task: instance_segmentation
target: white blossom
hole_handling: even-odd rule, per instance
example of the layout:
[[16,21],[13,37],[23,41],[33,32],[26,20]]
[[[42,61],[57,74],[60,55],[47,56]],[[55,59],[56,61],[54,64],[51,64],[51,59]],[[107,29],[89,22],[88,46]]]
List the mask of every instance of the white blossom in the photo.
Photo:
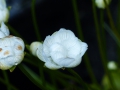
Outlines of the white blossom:
[[[95,0],[95,3],[98,8],[105,9],[106,5],[105,7],[105,4],[104,0]],[[110,0],[105,0],[107,5],[110,5],[108,4],[112,1]]]
[[4,22],[1,23],[0,32],[0,38],[5,38],[3,37],[9,36],[10,32],[9,34],[9,29],[8,28],[4,23]]
[[112,70],[116,70],[117,68],[116,62],[114,61],[109,61],[108,64],[108,69]]
[[80,40],[80,39],[77,38],[71,30],[67,30],[63,28],[60,29],[60,30],[54,33],[50,36],[50,35],[46,37],[43,43],[39,44],[39,47],[37,47],[36,52],[36,56],[41,60],[44,62],[45,62],[45,66],[48,68],[53,69],[66,68],[64,67],[69,68],[75,67],[81,63],[82,56],[83,56],[87,49],[88,45]]
[[3,22],[7,22],[9,17],[9,12],[7,6],[6,8],[6,4],[5,0],[0,0],[0,24]]
[[12,67],[17,65],[23,60],[24,56],[24,43],[22,39],[21,38],[10,35],[5,37],[0,39],[0,69],[5,70],[10,69]]

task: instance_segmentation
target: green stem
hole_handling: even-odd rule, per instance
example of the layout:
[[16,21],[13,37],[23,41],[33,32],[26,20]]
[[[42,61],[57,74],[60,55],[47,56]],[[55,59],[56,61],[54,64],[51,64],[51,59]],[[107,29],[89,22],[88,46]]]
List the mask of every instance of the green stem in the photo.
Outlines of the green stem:
[[107,63],[106,51],[102,48],[103,46],[100,34],[99,26],[97,16],[95,4],[95,2],[96,1],[92,0],[92,4],[93,14],[95,24],[97,37],[99,48],[102,61],[103,67],[105,71],[108,76],[110,83],[113,89],[113,90],[117,90],[114,84],[113,79],[110,72],[107,67],[107,65],[108,61]]
[[75,71],[71,69],[67,69],[68,71],[69,72],[74,76],[79,79],[80,84],[81,83],[85,90],[90,90],[89,86],[85,83],[82,79]]
[[32,0],[32,9],[31,7],[32,17],[33,23],[35,30],[36,35],[38,40],[40,41],[41,40],[40,35],[40,34],[37,22],[36,18],[35,9],[35,1],[37,0]]
[[[81,25],[78,12],[76,0],[72,0],[72,2],[73,6],[72,4],[73,8],[74,14],[76,26],[77,27],[77,31],[79,35],[79,38],[80,36],[81,40],[84,40],[83,33],[81,27]],[[92,70],[92,67],[91,67],[89,59],[87,53],[86,53],[83,58],[84,58],[84,60],[87,70],[92,81],[94,83],[97,85],[98,85],[98,83]]]
[[[7,87],[8,84],[4,79],[0,78],[0,82],[6,85]],[[9,87],[13,90],[19,90],[17,88],[10,84],[9,83]]]
[[100,11],[100,24],[99,24],[101,28],[100,29],[102,37],[101,36],[102,40],[102,45],[104,50],[106,51],[106,39],[105,35],[104,22],[104,12],[102,8]]
[[41,84],[41,80],[37,74],[30,69],[25,65],[23,64],[21,64],[18,66],[21,71],[26,75],[28,79],[30,79],[33,83],[34,84],[39,87],[39,88],[43,90],[47,90],[48,89]]
[[120,40],[120,35],[116,28],[114,24],[114,21],[113,21],[111,13],[109,8],[107,4],[106,4],[106,0],[104,0],[105,5],[106,5],[106,9],[109,20],[111,28],[114,33],[119,40]]
[[[117,21],[117,25],[118,27],[117,28],[120,35],[120,24],[119,26],[120,22],[120,0],[118,0],[118,8]],[[119,68],[120,66],[120,54],[119,56],[120,52],[120,47],[118,46],[117,45],[117,50],[118,62]]]
[[44,86],[46,85],[44,74],[43,68],[45,67],[41,66],[43,67],[39,66],[38,65],[39,69],[39,71],[41,78],[43,87]]
[[6,72],[7,71],[2,71],[4,76],[4,78],[7,84],[7,90],[11,90],[9,81],[8,76]]

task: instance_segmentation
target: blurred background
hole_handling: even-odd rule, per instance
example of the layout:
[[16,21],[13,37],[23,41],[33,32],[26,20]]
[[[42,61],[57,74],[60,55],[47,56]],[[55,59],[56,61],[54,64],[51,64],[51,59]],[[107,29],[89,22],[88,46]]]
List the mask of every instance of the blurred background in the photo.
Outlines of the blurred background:
[[[51,35],[53,32],[57,31],[61,28],[65,28],[71,30],[75,33],[76,36],[78,36],[75,20],[75,18],[72,4],[71,0],[36,0],[36,5],[35,10],[40,33],[41,37],[42,42],[43,41],[47,35]],[[83,33],[84,38],[85,38],[83,42],[86,42],[88,45],[88,49],[87,51],[89,58],[94,74],[97,79],[98,82],[101,83],[102,77],[104,74],[104,72],[100,56],[100,52],[99,52],[96,34],[94,20],[93,21],[92,1],[90,0],[77,0],[77,4],[79,13],[79,20],[81,21],[81,25]],[[28,43],[29,44],[33,42],[33,41],[37,41],[37,38],[35,34],[34,29],[31,11],[31,4],[32,0],[6,0],[7,2],[7,6],[11,6],[10,14],[10,18],[9,19],[8,24],[12,27],[18,32],[19,32],[23,39],[25,39]],[[11,83],[12,84],[19,88],[19,90],[28,90],[32,88],[36,90],[40,90],[19,70],[19,68],[16,68],[12,73],[8,71],[6,72],[9,74],[9,78]],[[105,40],[106,40],[107,59],[111,61],[112,60],[117,61],[116,48],[116,43],[113,39],[109,34],[110,33],[105,32],[105,36],[106,36]],[[73,69],[83,78],[83,80],[89,83],[91,83],[91,81],[87,71],[84,63],[84,59],[83,59],[81,64]],[[114,23],[116,23],[117,19],[116,19],[118,8],[118,0],[112,0],[110,6],[111,13],[113,17]],[[109,23],[106,13],[104,13],[104,19],[106,23]],[[2,87],[3,89],[1,90],[5,90],[5,86],[1,83],[0,82],[0,86],[4,86]],[[98,17],[100,13],[100,9],[97,9]],[[30,67],[35,71],[36,71],[36,68],[29,66]],[[0,77],[3,77],[1,74]],[[11,34],[13,34],[12,31]]]

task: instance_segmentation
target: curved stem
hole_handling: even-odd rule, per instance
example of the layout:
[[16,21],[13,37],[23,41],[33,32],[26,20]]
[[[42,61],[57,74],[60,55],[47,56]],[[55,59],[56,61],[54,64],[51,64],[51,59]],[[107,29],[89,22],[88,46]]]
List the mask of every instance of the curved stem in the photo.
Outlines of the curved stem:
[[89,86],[85,83],[82,79],[75,71],[71,69],[67,69],[68,71],[69,72],[77,78],[78,78],[80,83],[81,83],[85,90],[90,90]]
[[[7,86],[7,83],[4,79],[0,78],[0,82],[1,82]],[[10,88],[13,90],[19,90],[17,88],[10,84]]]

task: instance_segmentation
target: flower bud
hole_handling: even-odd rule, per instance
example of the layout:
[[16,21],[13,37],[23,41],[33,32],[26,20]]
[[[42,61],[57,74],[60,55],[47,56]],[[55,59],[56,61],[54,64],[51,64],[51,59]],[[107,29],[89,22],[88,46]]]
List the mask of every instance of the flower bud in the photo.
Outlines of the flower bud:
[[107,7],[105,6],[110,4],[111,0],[105,0],[106,2],[106,5],[104,1],[104,0],[95,0],[95,3],[98,8],[104,9],[106,8],[104,7]]
[[0,38],[5,38],[3,37],[9,36],[9,31],[8,27],[4,24],[4,22],[1,23],[0,32]]
[[117,69],[117,65],[116,65],[115,61],[109,61],[108,64],[108,69],[111,70],[116,70]]
[[36,41],[37,42],[32,42],[30,46],[30,50],[33,55],[36,56],[36,52],[38,48],[41,43]]
[[23,60],[24,56],[24,43],[22,39],[18,37],[13,36],[9,35],[11,36],[7,36],[5,37],[0,39],[0,69],[2,70],[6,70],[11,68],[12,67],[17,65]]
[[9,12],[6,6],[6,4],[5,0],[0,0],[0,24],[3,22],[7,22],[9,17]]

